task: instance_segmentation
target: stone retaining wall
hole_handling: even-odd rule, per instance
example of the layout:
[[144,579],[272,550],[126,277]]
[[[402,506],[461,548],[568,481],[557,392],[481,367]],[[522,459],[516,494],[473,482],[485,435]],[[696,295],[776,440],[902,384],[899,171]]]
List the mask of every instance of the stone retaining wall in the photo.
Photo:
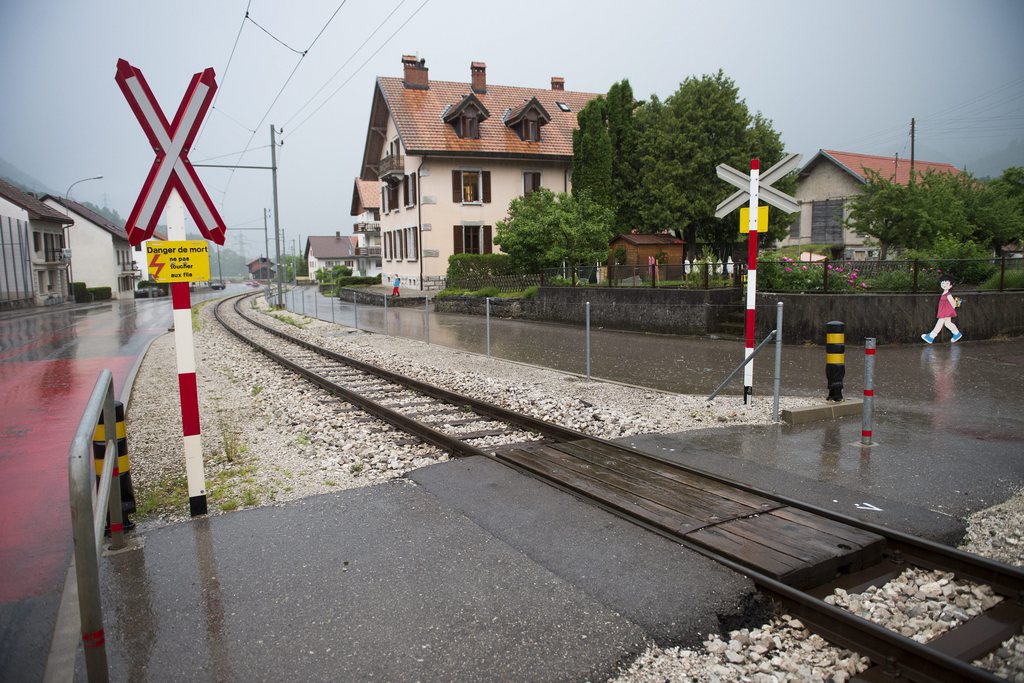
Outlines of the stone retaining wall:
[[[585,324],[585,302],[591,302],[591,326],[646,332],[701,335],[716,334],[741,334],[745,306],[743,291],[736,289],[704,290],[542,287],[533,300],[491,299],[491,315],[495,317]],[[851,345],[862,345],[864,337],[874,336],[878,343],[918,342],[922,333],[930,330],[934,324],[939,292],[932,294],[811,294],[765,293],[757,295],[757,338],[762,340],[775,325],[777,301],[784,302],[783,339],[785,343],[823,343],[825,322],[838,319],[846,323],[846,338]],[[955,321],[967,339],[986,339],[1024,334],[1024,292],[957,292],[965,301]],[[435,300],[436,311],[476,315],[485,315],[485,299],[476,297],[458,296]]]

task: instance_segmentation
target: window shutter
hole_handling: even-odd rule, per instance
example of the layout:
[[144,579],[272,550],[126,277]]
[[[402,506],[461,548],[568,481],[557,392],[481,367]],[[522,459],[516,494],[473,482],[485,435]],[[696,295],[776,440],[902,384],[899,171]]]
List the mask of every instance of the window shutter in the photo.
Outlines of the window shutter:
[[462,198],[461,195],[461,186],[462,180],[461,175],[461,171],[457,170],[452,170],[452,201],[455,203],[461,203]]
[[483,203],[491,203],[491,197],[490,171],[482,171],[482,187]]
[[389,212],[388,211],[385,188],[382,186],[380,190],[381,194],[381,210],[385,213]]
[[483,228],[483,253],[488,254],[492,253],[492,226],[486,224]]
[[405,175],[402,181],[401,181],[403,197],[403,206],[409,206],[409,175]]
[[417,174],[411,174],[409,177],[411,185],[410,196],[412,206],[416,206],[418,199]]
[[456,225],[453,230],[454,236],[454,245],[453,254],[459,254],[463,253],[463,229],[461,225]]

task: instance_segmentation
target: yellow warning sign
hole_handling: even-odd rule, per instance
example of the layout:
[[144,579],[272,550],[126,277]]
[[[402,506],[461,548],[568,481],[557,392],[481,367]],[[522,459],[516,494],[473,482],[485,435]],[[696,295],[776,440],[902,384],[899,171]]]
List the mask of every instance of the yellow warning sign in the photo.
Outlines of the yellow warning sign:
[[210,280],[209,251],[208,243],[203,240],[171,241],[162,241],[151,240],[146,243],[148,270],[153,280],[163,283],[205,281]]
[[[758,232],[767,232],[768,228],[768,219],[769,207],[766,205],[762,206],[758,206],[757,221]],[[749,217],[749,207],[742,207],[740,210],[740,216],[739,229],[741,233],[748,233]]]

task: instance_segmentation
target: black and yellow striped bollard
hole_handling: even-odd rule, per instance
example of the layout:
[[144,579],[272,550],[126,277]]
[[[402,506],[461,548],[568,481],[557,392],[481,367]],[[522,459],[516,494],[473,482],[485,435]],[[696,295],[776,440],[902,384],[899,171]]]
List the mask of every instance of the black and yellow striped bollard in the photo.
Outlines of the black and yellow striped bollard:
[[[128,514],[136,512],[136,504],[131,477],[126,434],[124,404],[118,401],[115,403],[116,419],[116,429],[118,462],[115,471],[118,476],[121,498],[123,526],[124,530],[134,529],[135,525],[129,518]],[[93,448],[97,485],[103,470],[106,445],[105,430],[101,414],[93,439]]]
[[844,400],[842,395],[843,381],[845,374],[845,324],[840,321],[826,322],[826,376],[828,384],[828,401],[840,402]]

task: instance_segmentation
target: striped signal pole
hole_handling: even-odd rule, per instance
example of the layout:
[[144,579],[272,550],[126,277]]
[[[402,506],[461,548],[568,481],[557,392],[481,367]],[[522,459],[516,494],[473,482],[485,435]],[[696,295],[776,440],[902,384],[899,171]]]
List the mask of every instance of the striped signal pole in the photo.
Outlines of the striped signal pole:
[[[753,352],[755,344],[756,267],[758,244],[758,219],[759,159],[755,158],[750,161],[748,241],[748,261],[745,340],[745,359],[749,358]],[[744,404],[748,403],[753,393],[753,360],[750,360],[744,368]]]
[[[189,510],[192,517],[207,514],[207,503],[204,466],[202,451],[196,371],[190,297],[189,282],[171,282],[171,287],[177,367],[183,434],[183,443],[189,499]],[[169,241],[186,240],[184,204],[177,192],[172,189],[167,203],[166,214]]]

